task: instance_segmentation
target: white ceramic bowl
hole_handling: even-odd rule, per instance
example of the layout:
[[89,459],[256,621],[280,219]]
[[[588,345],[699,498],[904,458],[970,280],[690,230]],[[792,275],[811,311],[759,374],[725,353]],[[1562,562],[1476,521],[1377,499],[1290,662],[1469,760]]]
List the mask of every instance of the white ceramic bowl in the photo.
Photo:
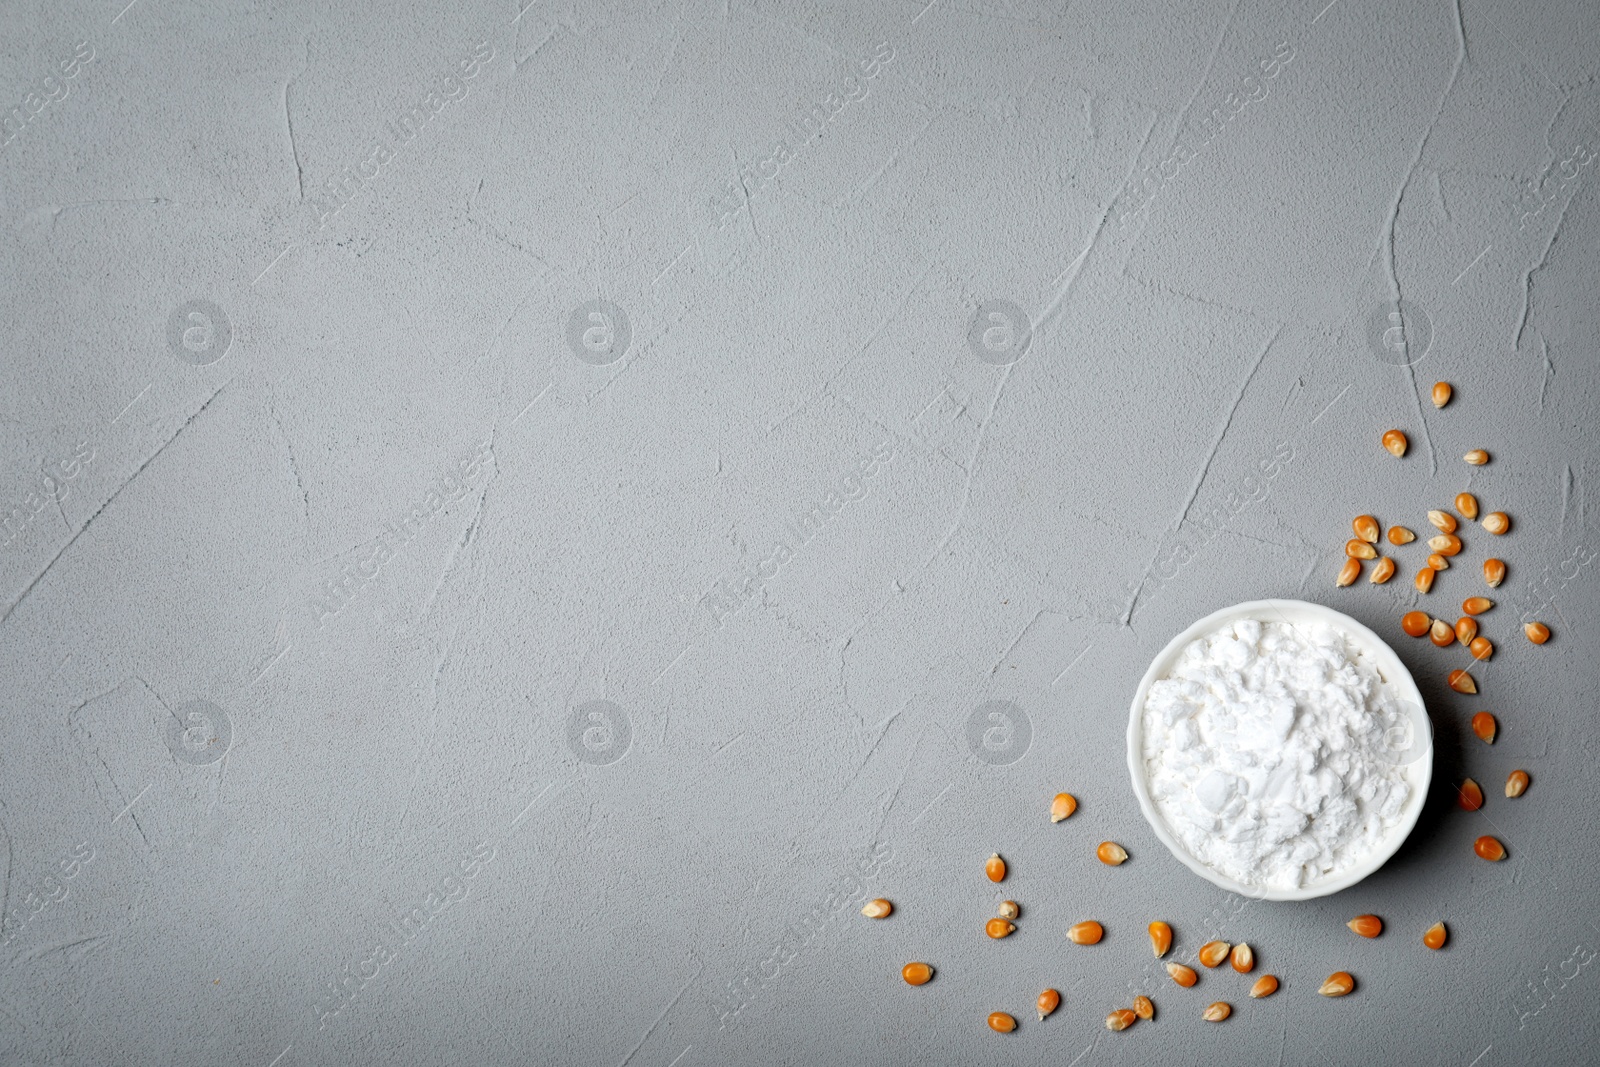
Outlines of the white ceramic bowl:
[[[1421,695],[1411,675],[1392,649],[1371,630],[1348,616],[1321,605],[1295,600],[1257,600],[1229,607],[1202,618],[1174,637],[1154,660],[1140,681],[1133,699],[1127,735],[1127,760],[1140,808],[1158,838],[1184,865],[1219,887],[1260,900],[1305,900],[1331,894],[1352,886],[1382,866],[1396,852],[1412,830],[1425,803],[1433,764],[1432,732]],[[1375,668],[1397,701],[1412,708],[1415,738],[1407,744],[1402,762],[1412,791],[1391,834],[1360,863],[1296,889],[1272,889],[1246,885],[1214,870],[1189,853],[1168,827],[1149,794],[1144,757],[1143,710],[1152,683],[1168,674],[1180,652],[1196,639],[1240,619],[1296,624],[1324,623],[1344,631],[1362,651],[1362,657]]]

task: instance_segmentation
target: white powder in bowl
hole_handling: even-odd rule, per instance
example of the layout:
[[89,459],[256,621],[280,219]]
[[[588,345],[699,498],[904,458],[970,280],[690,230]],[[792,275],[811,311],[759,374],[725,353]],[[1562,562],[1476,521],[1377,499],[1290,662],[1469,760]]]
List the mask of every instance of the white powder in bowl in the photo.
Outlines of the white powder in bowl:
[[1297,888],[1358,864],[1390,836],[1412,789],[1396,758],[1395,733],[1406,729],[1406,712],[1353,641],[1333,626],[1243,620],[1230,623],[1184,647],[1167,675],[1151,684],[1143,710],[1144,760],[1151,799],[1170,830],[1194,858],[1240,883],[1271,889]]

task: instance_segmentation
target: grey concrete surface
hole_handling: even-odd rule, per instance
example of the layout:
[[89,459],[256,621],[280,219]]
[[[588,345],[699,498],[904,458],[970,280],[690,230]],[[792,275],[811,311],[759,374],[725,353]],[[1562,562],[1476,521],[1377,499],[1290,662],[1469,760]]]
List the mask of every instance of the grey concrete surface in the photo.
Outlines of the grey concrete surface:
[[[0,10],[4,353],[0,358],[1,1062],[23,1064],[1153,1064],[1592,1063],[1600,985],[1594,757],[1600,534],[1597,337],[1600,8],[1579,2],[967,2],[298,4],[67,0]],[[1142,823],[1125,775],[1122,737],[1133,685],[1170,635],[1216,607],[1265,596],[1327,603],[1388,634],[1422,685],[1437,736],[1434,797],[1401,853],[1367,882],[1329,899],[1286,905],[1231,898],[1183,869]],[[1399,550],[1396,581],[1334,588],[1352,515],[1416,528],[1466,487],[1516,523],[1500,540],[1477,530],[1427,597],[1413,590],[1422,544]],[[1399,635],[1410,606],[1454,619],[1491,547],[1511,568],[1482,626],[1498,648],[1469,700],[1443,683],[1468,657]],[[1229,972],[1181,990],[1160,973],[1143,928],[1171,921],[1182,960],[1210,937],[1249,941],[1283,990],[1260,1002]],[[1022,902],[1018,934],[992,943],[980,929],[1002,895]],[[1144,990],[1157,1019],[1113,1035],[1102,1020]],[[1483,811],[1456,811],[1451,790],[1465,774],[1484,783]],[[1064,928],[1092,917],[1108,930],[1100,946],[1070,946]],[[1039,1024],[1031,1006],[1045,985],[1062,990],[1063,1009]],[[1368,943],[1342,925],[1370,910],[1389,928]],[[1335,969],[1358,976],[1353,997],[1314,994]],[[1500,716],[1492,748],[1465,728],[1477,709]],[[1050,826],[1048,797],[1076,793],[1079,814]],[[1110,870],[1091,851],[1109,837],[1133,857]],[[1507,843],[1503,864],[1472,855],[1480,833]],[[922,989],[897,977],[912,958],[938,968]],[[1012,861],[1003,887],[981,876],[992,850]],[[1402,461],[1378,447],[1390,426],[1412,437]],[[1524,616],[1555,630],[1543,649],[1520,638]],[[878,924],[855,913],[877,894],[898,907]],[[1526,797],[1500,795],[1513,767],[1533,774]],[[1442,918],[1452,941],[1434,954],[1419,935]],[[984,1027],[994,1009],[1023,1020],[1008,1037]],[[1425,398],[1441,377],[1458,391],[1443,411]],[[1236,1006],[1221,1026],[1199,1019],[1214,999]]]

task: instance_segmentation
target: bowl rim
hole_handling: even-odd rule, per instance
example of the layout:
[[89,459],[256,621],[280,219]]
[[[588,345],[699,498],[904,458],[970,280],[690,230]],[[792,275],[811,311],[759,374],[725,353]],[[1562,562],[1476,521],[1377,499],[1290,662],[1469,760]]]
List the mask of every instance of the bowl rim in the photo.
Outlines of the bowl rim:
[[[1127,731],[1127,762],[1135,795],[1145,819],[1159,840],[1189,869],[1219,887],[1251,898],[1279,901],[1309,900],[1336,893],[1360,882],[1392,859],[1414,828],[1425,805],[1432,775],[1434,739],[1431,718],[1413,676],[1392,648],[1370,628],[1339,611],[1313,602],[1274,598],[1242,602],[1205,615],[1174,636],[1153,659],[1137,686],[1131,706]],[[1282,890],[1243,884],[1212,868],[1190,854],[1169,828],[1150,795],[1143,759],[1143,710],[1151,685],[1169,670],[1179,653],[1197,638],[1236,620],[1281,621],[1294,625],[1294,617],[1328,623],[1346,631],[1364,647],[1398,699],[1415,701],[1428,725],[1428,740],[1424,753],[1406,765],[1413,790],[1391,834],[1365,860],[1343,872],[1306,886]]]

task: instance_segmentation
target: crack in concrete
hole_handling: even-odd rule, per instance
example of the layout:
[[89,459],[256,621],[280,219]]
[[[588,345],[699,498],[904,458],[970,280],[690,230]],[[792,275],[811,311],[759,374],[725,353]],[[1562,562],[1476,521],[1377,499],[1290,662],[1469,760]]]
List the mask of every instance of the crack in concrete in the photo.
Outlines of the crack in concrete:
[[1542,332],[1536,331],[1540,343],[1543,366],[1539,397],[1539,414],[1544,414],[1548,386],[1555,373],[1555,369],[1548,353],[1548,346]]
[[[116,692],[131,681],[136,681],[166,708],[165,704],[143,680],[135,676],[126,678],[104,691],[87,697],[76,705],[68,714],[68,732],[80,745],[86,748],[100,766],[116,800],[112,807],[122,807],[124,799],[108,764],[90,730],[77,718],[85,707]],[[149,840],[136,813],[129,811],[129,819],[139,832],[147,848]],[[99,779],[91,773],[91,778],[102,800],[106,800]]]
[[289,90],[293,83],[305,72],[309,65],[309,36],[305,39],[303,61],[300,70],[286,80],[282,93],[282,100],[287,133],[297,173],[297,186],[300,201],[303,205],[305,199],[303,166],[299,157],[289,102]]
[[419,616],[419,621],[427,617],[443,586],[455,569],[457,556],[460,550],[470,544],[477,528],[482,514],[484,502],[491,482],[486,482],[479,494],[473,515],[462,534],[452,546],[446,560],[444,568]]
[[[1170,528],[1174,533],[1180,530],[1186,521],[1208,473],[1253,379],[1263,364],[1266,356],[1285,328],[1281,324],[1263,347],[1241,384],[1190,491],[1178,519]],[[1138,601],[1141,596],[1161,550],[1159,542],[1141,576],[1121,621],[1123,626],[1130,626]]]
[[269,385],[268,398],[269,412],[280,437],[283,441],[293,477],[302,497],[304,517],[308,531],[310,526],[309,503],[309,496],[302,479],[291,442],[282,425],[275,401],[275,393]]
[[1513,350],[1519,350],[1523,335],[1526,330],[1531,309],[1531,291],[1534,273],[1547,268],[1549,254],[1559,236],[1567,212],[1576,197],[1569,195],[1561,208],[1538,261],[1524,273],[1522,308],[1513,342]]
[[1012,373],[1018,364],[1007,364],[997,386],[987,414],[979,425],[971,456],[963,469],[965,474],[961,501],[954,519],[936,546],[913,574],[913,578],[932,563],[945,548],[961,526],[970,502],[971,489],[977,465],[989,427],[992,423]]
[[1,628],[62,557],[131,483],[197,420],[232,382],[230,378],[212,394],[193,415],[122,483],[100,507],[93,512],[73,536],[56,552],[45,566],[29,583],[0,617]]
[[[1391,299],[1397,307],[1403,298],[1397,272],[1395,249],[1395,229],[1403,197],[1415,174],[1467,58],[1467,48],[1460,0],[1453,0],[1458,43],[1458,51],[1448,80],[1438,100],[1435,111],[1414,152],[1406,173],[1395,193],[1386,224],[1386,239],[1380,236],[1380,247],[1386,247],[1386,263]],[[1423,440],[1428,450],[1431,475],[1437,475],[1437,456],[1419,394],[1414,364],[1407,363],[1407,370],[1412,386],[1412,392]]]
[[413,765],[412,774],[404,806],[396,828],[395,840],[400,838],[412,804],[422,764],[432,750],[437,731],[439,706],[438,682],[452,651],[458,630],[452,632],[450,641],[446,643],[436,664],[431,680],[430,720],[426,742],[418,749]]
[[1206,64],[1204,73],[1181,110],[1173,127],[1173,137],[1167,148],[1168,153],[1175,147],[1177,139],[1181,134],[1194,103],[1200,92],[1209,81],[1214,65],[1234,21],[1240,0],[1233,0]]

